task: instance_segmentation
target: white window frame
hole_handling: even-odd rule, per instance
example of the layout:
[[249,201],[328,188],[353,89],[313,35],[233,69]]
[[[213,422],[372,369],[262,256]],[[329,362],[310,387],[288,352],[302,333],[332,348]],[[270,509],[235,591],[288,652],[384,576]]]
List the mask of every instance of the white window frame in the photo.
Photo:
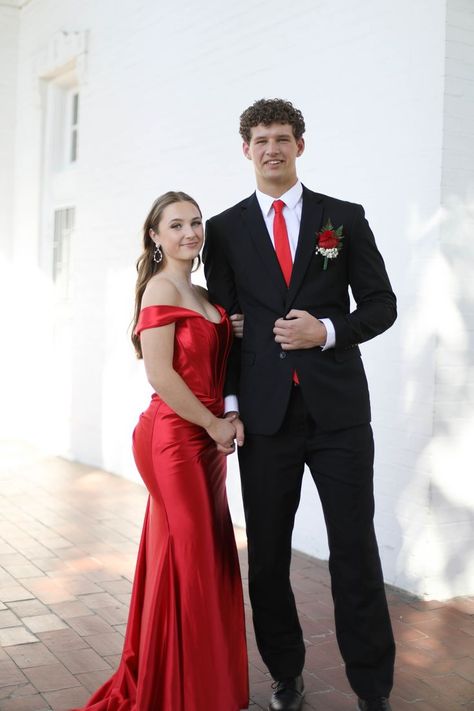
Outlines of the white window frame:
[[72,242],[75,226],[75,206],[70,205],[59,207],[54,210],[53,227],[52,260],[52,277],[59,297],[67,299],[70,295],[70,266]]
[[64,162],[66,166],[77,164],[78,156],[79,117],[80,105],[80,94],[77,85],[67,91],[65,96],[66,102],[66,108],[64,116]]

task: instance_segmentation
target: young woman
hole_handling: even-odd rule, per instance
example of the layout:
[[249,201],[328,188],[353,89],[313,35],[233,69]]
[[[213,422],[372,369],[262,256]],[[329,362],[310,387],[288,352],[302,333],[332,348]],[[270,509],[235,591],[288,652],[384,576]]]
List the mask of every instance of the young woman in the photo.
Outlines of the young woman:
[[141,415],[133,437],[135,461],[150,494],[139,551],[123,653],[117,672],[95,693],[84,708],[93,711],[235,711],[248,707],[248,679],[243,604],[239,566],[225,490],[226,457],[244,437],[240,420],[223,419],[223,383],[232,336],[230,320],[222,307],[209,303],[205,290],[191,283],[192,269],[203,243],[202,216],[197,202],[182,192],[169,192],[155,200],[144,226],[144,250],[137,264],[136,307],[132,340],[139,358],[143,357],[147,375],[154,392],[148,409]]

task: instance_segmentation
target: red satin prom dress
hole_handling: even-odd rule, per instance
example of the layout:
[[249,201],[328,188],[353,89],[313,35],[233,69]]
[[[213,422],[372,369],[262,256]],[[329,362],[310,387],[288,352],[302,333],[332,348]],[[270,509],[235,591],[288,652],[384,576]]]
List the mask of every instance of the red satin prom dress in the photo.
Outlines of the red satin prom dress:
[[[88,711],[238,711],[248,707],[248,678],[242,588],[235,541],[225,491],[226,461],[204,429],[181,418],[155,393],[147,410],[141,415],[133,436],[134,454],[137,466],[150,494],[139,549],[123,652],[118,670],[91,698],[84,708]],[[220,323],[213,323],[194,311],[173,306],[150,306],[142,309],[136,331],[175,323],[174,367],[197,397],[218,417],[223,413],[223,379],[232,337],[230,321],[220,306]]]

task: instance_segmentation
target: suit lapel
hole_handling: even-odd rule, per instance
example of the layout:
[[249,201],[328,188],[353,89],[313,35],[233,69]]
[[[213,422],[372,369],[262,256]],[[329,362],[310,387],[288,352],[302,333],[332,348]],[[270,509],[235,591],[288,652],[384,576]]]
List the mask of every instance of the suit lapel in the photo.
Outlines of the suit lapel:
[[273,247],[255,192],[242,207],[242,216],[255,247],[260,255],[264,265],[271,275],[272,281],[283,296],[287,292],[287,287]]
[[310,191],[303,186],[303,199],[302,212],[297,250],[295,256],[291,278],[287,294],[286,305],[286,309],[290,310],[293,302],[297,294],[316,248],[316,234],[320,230],[323,214],[322,196]]

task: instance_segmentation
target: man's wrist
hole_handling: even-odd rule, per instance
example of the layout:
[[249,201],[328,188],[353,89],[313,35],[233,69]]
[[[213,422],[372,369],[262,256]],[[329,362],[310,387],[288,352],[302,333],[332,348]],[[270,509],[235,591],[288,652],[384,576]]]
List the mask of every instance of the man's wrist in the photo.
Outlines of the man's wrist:
[[224,413],[226,414],[232,412],[239,413],[239,405],[237,396],[234,394],[230,394],[224,397]]
[[324,351],[335,347],[336,340],[335,329],[331,319],[327,318],[318,319],[322,325],[324,325],[326,332],[326,337],[325,342],[321,344],[320,348]]

